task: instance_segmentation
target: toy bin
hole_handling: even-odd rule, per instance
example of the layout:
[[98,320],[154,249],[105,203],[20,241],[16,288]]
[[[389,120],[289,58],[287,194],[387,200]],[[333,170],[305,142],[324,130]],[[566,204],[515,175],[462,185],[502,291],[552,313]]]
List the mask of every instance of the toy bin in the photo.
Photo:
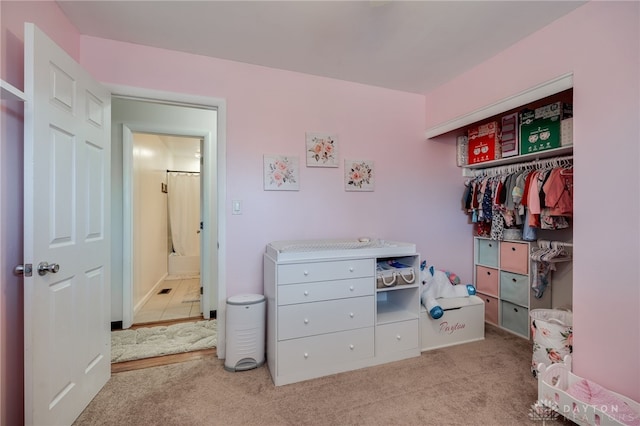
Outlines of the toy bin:
[[484,339],[484,303],[482,299],[476,296],[447,298],[437,299],[445,314],[439,319],[432,319],[424,306],[421,307],[420,318],[421,350],[423,351],[470,342]]
[[539,363],[548,366],[554,363],[562,362],[566,355],[572,355],[572,312],[555,309],[535,309],[530,311],[531,323],[531,334],[533,341],[533,354],[532,358],[531,371],[534,377],[537,377]]

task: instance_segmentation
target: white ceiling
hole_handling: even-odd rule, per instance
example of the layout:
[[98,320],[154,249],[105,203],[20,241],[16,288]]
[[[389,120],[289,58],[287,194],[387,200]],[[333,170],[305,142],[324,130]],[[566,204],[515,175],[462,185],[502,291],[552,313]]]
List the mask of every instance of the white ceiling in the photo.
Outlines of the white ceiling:
[[581,1],[274,1],[58,1],[59,6],[82,34],[311,74],[415,93],[424,93],[466,71],[585,3]]

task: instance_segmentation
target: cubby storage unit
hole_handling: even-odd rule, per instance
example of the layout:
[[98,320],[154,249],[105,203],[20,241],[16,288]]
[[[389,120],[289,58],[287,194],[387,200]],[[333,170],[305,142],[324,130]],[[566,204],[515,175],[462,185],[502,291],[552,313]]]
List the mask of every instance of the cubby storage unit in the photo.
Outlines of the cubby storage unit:
[[551,286],[547,287],[541,298],[535,298],[531,288],[531,279],[535,271],[529,257],[533,243],[524,241],[498,241],[480,237],[474,237],[474,281],[478,295],[485,303],[485,321],[526,338],[530,338],[529,313],[530,309],[549,309],[551,305]]
[[412,356],[419,352],[419,325],[418,320],[420,312],[420,302],[418,273],[419,269],[419,256],[408,256],[377,259],[377,264],[385,264],[397,262],[406,267],[397,267],[395,273],[395,282],[393,286],[376,287],[376,314],[375,351],[378,362],[385,362]]
[[[269,243],[264,254],[264,288],[267,301],[267,362],[274,384],[277,386],[420,355],[419,326],[420,303],[418,274],[420,260],[413,244],[381,241],[319,240],[315,241],[283,241]],[[392,261],[400,262],[404,267],[398,269],[394,285],[377,286],[377,264]]]

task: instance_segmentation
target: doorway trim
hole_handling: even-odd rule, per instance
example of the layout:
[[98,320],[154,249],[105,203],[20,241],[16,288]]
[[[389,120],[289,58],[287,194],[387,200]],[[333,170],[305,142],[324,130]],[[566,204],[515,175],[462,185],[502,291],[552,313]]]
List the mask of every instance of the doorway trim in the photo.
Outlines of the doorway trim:
[[[217,281],[216,307],[217,329],[217,358],[225,358],[226,278],[226,219],[225,215],[226,207],[226,99],[214,98],[126,86],[104,84],[111,92],[113,97],[186,107],[213,109],[217,110],[216,136],[198,129],[191,132],[181,129],[177,134],[202,138],[206,147],[211,147],[214,139],[216,149],[203,149],[205,164],[216,164],[216,176],[209,175],[206,170],[202,170],[205,184],[215,181],[217,190],[217,199],[204,199],[203,212],[210,217],[214,210],[217,221],[217,241],[206,226],[203,232],[210,254],[217,253],[217,271],[214,262],[200,262],[203,266],[203,281],[207,276]],[[131,218],[123,220],[123,328],[129,328],[133,322],[132,289],[132,223]],[[176,129],[161,128],[143,123],[125,123],[123,132],[138,132],[176,134]],[[123,191],[123,211],[131,210],[131,183],[124,172]],[[210,300],[211,296],[205,287],[203,297],[204,317],[209,319],[211,306]],[[129,145],[129,159],[125,153],[123,159],[123,170],[130,170],[132,158],[132,146]],[[124,153],[127,152],[127,138],[123,138]]]

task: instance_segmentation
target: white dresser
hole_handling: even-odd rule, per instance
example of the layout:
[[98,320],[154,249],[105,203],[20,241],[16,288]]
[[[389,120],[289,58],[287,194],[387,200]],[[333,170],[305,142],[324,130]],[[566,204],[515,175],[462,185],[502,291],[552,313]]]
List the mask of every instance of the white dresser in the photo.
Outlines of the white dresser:
[[[269,243],[264,256],[264,287],[267,300],[267,363],[275,385],[282,385],[420,355],[419,315],[420,311],[419,286],[419,257],[413,244],[381,241],[361,242],[354,240],[316,240],[312,241],[282,241]],[[416,278],[412,283],[410,274],[405,274],[406,280],[399,278],[394,285],[376,286],[376,265],[395,260],[409,267],[402,272],[413,269]]]

